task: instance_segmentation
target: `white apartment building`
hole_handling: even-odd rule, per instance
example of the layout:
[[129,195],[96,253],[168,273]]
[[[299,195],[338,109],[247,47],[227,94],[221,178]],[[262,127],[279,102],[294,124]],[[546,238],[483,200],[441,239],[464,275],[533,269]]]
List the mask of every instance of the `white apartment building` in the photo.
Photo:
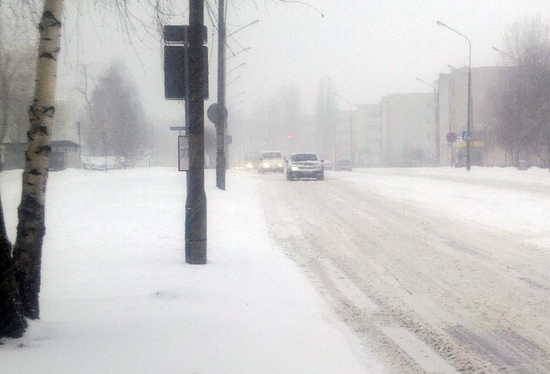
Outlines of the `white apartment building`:
[[[454,164],[465,156],[465,142],[461,141],[462,133],[467,130],[468,92],[468,67],[458,69],[452,69],[449,74],[441,74],[437,82],[439,101],[439,132],[440,155],[438,164],[442,166]],[[503,165],[505,161],[505,153],[488,139],[487,134],[490,126],[491,110],[488,101],[492,92],[497,85],[502,73],[506,67],[480,67],[471,69],[471,87],[472,109],[471,127],[473,138],[471,153],[471,165]],[[446,137],[449,132],[457,135],[458,141],[451,146],[447,142]]]
[[434,164],[436,157],[436,116],[435,95],[431,93],[406,93],[402,94],[393,94],[383,97],[381,101],[381,162],[383,166],[429,166]]
[[355,165],[362,167],[373,167],[381,165],[381,144],[382,140],[381,123],[381,108],[380,104],[362,104],[357,106],[355,114],[356,122],[357,126],[354,127],[354,151]]

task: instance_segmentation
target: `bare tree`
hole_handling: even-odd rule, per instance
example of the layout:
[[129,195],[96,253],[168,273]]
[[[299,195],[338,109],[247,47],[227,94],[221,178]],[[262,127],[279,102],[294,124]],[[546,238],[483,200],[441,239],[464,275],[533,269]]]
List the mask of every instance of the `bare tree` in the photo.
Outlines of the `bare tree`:
[[14,17],[8,9],[3,9],[0,6],[0,12],[7,12],[11,17],[0,22],[0,73],[0,142],[3,141],[8,137],[13,141],[21,140],[19,134],[24,134],[28,121],[27,111],[29,102],[31,101],[32,93],[30,89],[34,80],[34,74],[32,61],[36,52],[31,49],[24,44],[16,42],[25,36],[13,29],[13,21]]
[[[89,73],[87,65],[82,65],[79,70],[80,76],[80,81],[76,84],[75,90],[80,93],[83,97],[85,102],[85,107],[82,111],[82,116],[86,119],[79,125],[81,126],[79,130],[83,132],[83,128],[88,129],[94,122],[92,111],[92,94],[95,89],[97,85],[96,79]],[[95,143],[89,143],[87,149],[91,154],[99,153],[97,148],[99,145]],[[81,150],[82,152],[82,144],[80,144]]]
[[550,25],[542,22],[540,18],[535,18],[516,23],[510,28],[505,36],[505,43],[506,49],[504,55],[514,66],[504,70],[499,85],[492,96],[491,104],[496,122],[493,126],[494,136],[502,147],[512,154],[515,162],[519,162],[525,153],[537,155],[546,163],[550,165]]
[[127,74],[123,65],[118,62],[113,62],[104,74],[99,79],[91,100],[91,115],[93,119],[90,137],[87,139],[88,143],[98,143],[102,140],[108,145],[107,154],[122,158],[134,165],[138,157],[144,153],[147,142],[147,130],[149,124],[143,111],[137,87]]

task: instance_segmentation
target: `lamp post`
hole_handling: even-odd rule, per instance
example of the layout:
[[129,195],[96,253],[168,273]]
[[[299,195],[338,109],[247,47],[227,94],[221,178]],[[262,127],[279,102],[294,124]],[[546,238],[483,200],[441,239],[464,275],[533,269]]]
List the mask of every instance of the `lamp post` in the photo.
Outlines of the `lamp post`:
[[[225,0],[218,0],[218,67],[217,92],[218,104],[222,110],[226,108],[226,34],[227,36],[225,17],[226,13],[225,9]],[[226,147],[225,143],[227,120],[220,114],[216,124],[216,137],[217,141],[216,162],[216,185],[220,190],[225,190],[226,153],[225,151]]]
[[334,95],[339,98],[345,101],[349,104],[349,123],[350,143],[350,157],[351,165],[353,168],[354,164],[354,159],[353,142],[353,138],[352,117],[352,105],[350,101],[343,97],[333,92]]
[[[218,104],[223,111],[226,107],[226,90],[227,86],[226,81],[226,62],[229,58],[234,57],[238,54],[251,49],[250,47],[244,49],[228,57],[226,55],[227,37],[232,35],[260,21],[258,19],[242,27],[228,35],[226,25],[226,5],[227,0],[219,0],[218,3],[218,88]],[[216,184],[219,189],[225,190],[225,174],[227,167],[228,156],[226,135],[227,131],[227,119],[220,115],[216,124],[217,151],[216,154]]]
[[439,109],[439,97],[436,85],[431,84],[417,77],[416,80],[417,80],[433,88],[434,97],[435,115],[435,140],[436,154],[435,165],[439,167],[440,159],[440,132]]
[[508,53],[505,52],[494,46],[492,46],[492,50],[498,52],[507,57],[516,63],[518,59]]
[[437,24],[446,28],[452,31],[461,36],[467,40],[469,45],[469,54],[468,77],[468,96],[467,119],[467,136],[466,140],[467,148],[466,163],[466,167],[467,171],[470,171],[471,165],[471,152],[472,122],[472,110],[471,87],[471,60],[472,50],[471,43],[470,39],[463,34],[443,23],[437,20]]

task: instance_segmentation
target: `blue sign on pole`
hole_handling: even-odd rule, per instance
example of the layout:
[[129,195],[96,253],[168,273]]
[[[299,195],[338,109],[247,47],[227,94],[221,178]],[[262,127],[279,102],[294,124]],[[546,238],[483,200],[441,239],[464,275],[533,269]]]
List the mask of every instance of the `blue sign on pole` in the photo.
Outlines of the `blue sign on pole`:
[[462,134],[462,140],[465,141],[471,141],[472,139],[472,135],[470,131],[463,131]]

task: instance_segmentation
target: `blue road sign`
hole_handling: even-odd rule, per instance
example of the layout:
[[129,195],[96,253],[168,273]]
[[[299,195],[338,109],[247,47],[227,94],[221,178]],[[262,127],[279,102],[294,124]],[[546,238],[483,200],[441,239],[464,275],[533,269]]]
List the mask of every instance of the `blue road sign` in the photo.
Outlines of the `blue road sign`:
[[462,134],[462,140],[465,141],[471,141],[472,139],[472,135],[470,131],[463,131]]

